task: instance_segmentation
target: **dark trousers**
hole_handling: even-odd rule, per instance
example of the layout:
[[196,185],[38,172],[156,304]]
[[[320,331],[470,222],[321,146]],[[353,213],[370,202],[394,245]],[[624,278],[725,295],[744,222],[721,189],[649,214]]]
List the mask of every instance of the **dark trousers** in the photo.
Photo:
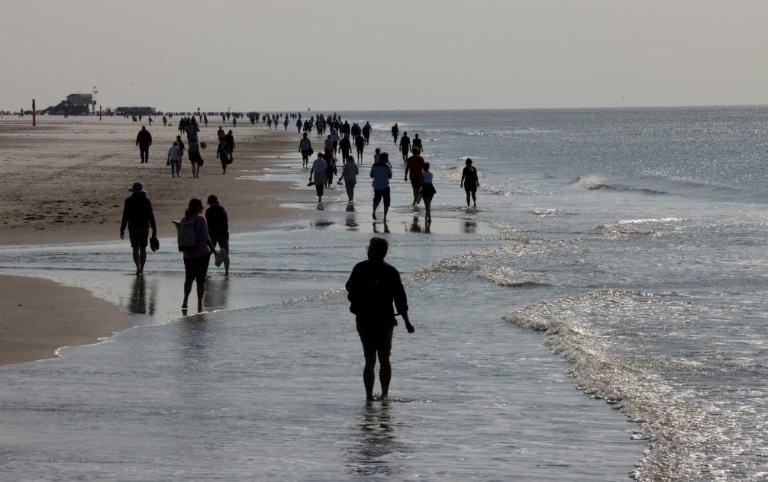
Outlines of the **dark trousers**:
[[142,163],[146,163],[148,162],[148,158],[149,146],[143,146],[139,145],[140,149],[141,161]]

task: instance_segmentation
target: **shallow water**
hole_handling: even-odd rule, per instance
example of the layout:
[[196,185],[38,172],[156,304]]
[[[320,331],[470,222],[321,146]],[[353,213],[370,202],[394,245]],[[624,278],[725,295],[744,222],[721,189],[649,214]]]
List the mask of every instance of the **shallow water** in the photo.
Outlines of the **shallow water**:
[[[370,190],[362,170],[352,211],[338,185],[317,205],[298,161],[286,157],[284,164],[265,172],[242,172],[243,176],[294,181],[284,203],[312,213],[306,221],[289,222],[233,239],[233,276],[227,279],[212,267],[205,314],[177,320],[182,266],[169,238],[150,259],[143,284],[129,274],[130,254],[121,243],[0,249],[0,270],[44,276],[86,288],[136,314],[139,326],[101,345],[63,350],[63,359],[2,368],[0,376],[8,389],[0,397],[0,451],[6,461],[0,472],[12,477],[33,466],[36,478],[135,479],[222,479],[267,478],[339,480],[367,477],[413,479],[621,480],[630,473],[639,480],[759,480],[766,475],[766,323],[764,243],[766,228],[763,158],[768,107],[731,108],[351,113],[350,120],[371,120],[376,130],[370,147],[391,148],[387,128],[397,120],[403,130],[420,133],[436,177],[435,220],[427,231],[422,209],[409,208],[410,185],[394,182],[391,218],[386,224],[370,219]],[[409,336],[401,326],[395,340],[393,395],[403,400],[369,406],[363,402],[360,348],[341,288],[375,232],[388,238],[393,247],[387,259],[403,273],[417,332]],[[466,210],[458,181],[465,156],[472,156],[481,176],[477,210]],[[393,162],[396,180],[403,174],[399,162]]]

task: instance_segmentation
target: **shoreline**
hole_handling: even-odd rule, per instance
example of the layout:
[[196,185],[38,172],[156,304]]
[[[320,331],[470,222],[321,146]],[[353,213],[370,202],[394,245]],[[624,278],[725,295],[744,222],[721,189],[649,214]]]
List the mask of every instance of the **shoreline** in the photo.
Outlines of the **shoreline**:
[[[159,237],[173,236],[171,221],[181,217],[191,196],[204,199],[211,193],[217,194],[232,218],[231,234],[249,232],[270,223],[306,215],[301,210],[278,205],[293,184],[287,182],[263,182],[239,178],[244,173],[253,177],[289,158],[298,141],[291,131],[241,123],[239,128],[232,128],[236,141],[234,160],[224,176],[213,146],[202,152],[205,161],[198,179],[191,178],[188,160],[182,161],[181,178],[172,178],[164,156],[178,133],[176,127],[156,125],[149,129],[153,136],[149,164],[140,164],[138,149],[133,141],[142,124],[121,118],[66,119],[49,117],[33,128],[27,121],[0,118],[0,173],[8,182],[8,188],[0,193],[0,198],[7,208],[0,238],[0,246],[20,246],[108,241],[118,240],[123,203],[133,182],[142,182],[153,205]],[[119,306],[95,296],[86,289],[67,286],[45,278],[4,273],[0,277],[0,289],[4,294],[0,316],[0,366],[55,358],[57,350],[65,346],[88,345],[134,326],[133,317]],[[214,145],[219,122],[201,128],[200,139]],[[126,234],[126,265],[132,268],[129,243]]]

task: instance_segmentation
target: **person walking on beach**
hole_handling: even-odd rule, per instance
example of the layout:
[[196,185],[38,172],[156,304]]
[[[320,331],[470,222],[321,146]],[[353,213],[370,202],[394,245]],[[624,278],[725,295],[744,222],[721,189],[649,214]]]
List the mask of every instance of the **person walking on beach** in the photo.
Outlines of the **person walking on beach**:
[[156,238],[156,233],[157,229],[151,203],[148,199],[141,183],[137,182],[128,191],[133,194],[125,200],[120,230],[120,238],[124,240],[125,229],[128,228],[130,244],[133,250],[133,259],[136,264],[136,275],[142,275],[146,259],[146,250],[148,243],[150,227],[152,231],[152,238]]
[[419,201],[419,194],[422,184],[422,173],[424,164],[424,160],[418,148],[413,148],[413,155],[407,159],[406,163],[404,177],[406,182],[410,177],[413,193],[413,202],[411,206],[416,206]]
[[233,161],[233,154],[235,147],[235,142],[232,130],[228,130],[230,131],[224,136],[224,139],[229,156],[229,160],[228,164],[231,164]]
[[180,162],[183,158],[183,157],[185,150],[185,145],[182,140],[180,135],[176,135],[176,141],[178,145],[179,149],[179,156]]
[[310,171],[309,182],[315,186],[318,197],[318,203],[322,202],[322,198],[326,179],[327,164],[322,153],[318,152],[317,158],[316,158]]
[[[230,258],[229,257],[229,249],[228,214],[226,210],[220,203],[219,198],[214,194],[208,195],[207,203],[209,206],[205,213],[205,217],[208,224],[208,228],[209,236],[214,247],[220,248],[220,256],[223,256],[223,262],[225,270],[225,276],[229,275]],[[216,260],[217,266],[221,263],[221,260]]]
[[148,163],[148,156],[149,148],[152,143],[152,137],[150,133],[143,125],[137,136],[136,140],[136,144],[140,149],[141,163]]
[[370,125],[368,121],[367,120],[365,126],[363,126],[362,131],[362,132],[364,139],[366,145],[369,144],[370,135],[372,131],[372,127]]
[[327,166],[326,171],[326,185],[329,189],[332,184],[334,176],[337,172],[336,160],[331,153],[326,151],[323,156]]
[[363,159],[363,153],[366,142],[365,138],[361,135],[355,138],[355,145],[357,153],[357,158],[359,163],[362,163]]
[[463,170],[460,183],[460,187],[465,188],[467,207],[470,208],[470,195],[471,195],[475,208],[477,207],[476,202],[476,192],[479,187],[479,181],[476,168],[473,167],[471,158],[466,158],[466,166]]
[[390,201],[390,194],[389,181],[392,177],[392,170],[389,164],[388,152],[380,152],[378,162],[374,163],[370,172],[370,176],[373,180],[372,184],[374,191],[374,195],[372,217],[376,221],[376,211],[383,198],[384,210],[383,220],[386,224]]
[[339,149],[341,152],[343,159],[347,159],[351,152],[352,144],[348,134],[344,134],[344,136],[339,142]]
[[223,171],[223,174],[226,174],[227,165],[231,163],[229,151],[227,144],[222,140],[221,140],[218,146],[217,151],[217,156],[220,160]]
[[420,191],[420,195],[424,201],[425,207],[425,224],[431,224],[431,202],[436,191],[433,185],[433,174],[429,171],[430,167],[430,162],[423,162],[422,182]]
[[403,160],[404,164],[406,162],[410,152],[411,148],[411,143],[410,139],[407,134],[407,132],[404,132],[399,145]]
[[185,270],[184,297],[182,307],[185,311],[188,306],[188,300],[193,283],[197,283],[198,313],[203,310],[203,298],[205,287],[205,282],[211,254],[216,255],[216,249],[208,235],[208,226],[205,217],[199,215],[204,211],[202,200],[193,197],[189,202],[185,217],[181,220],[182,224],[191,222],[195,233],[196,245],[193,250],[185,251],[183,255]]
[[171,169],[172,177],[175,177],[179,175],[180,167],[180,160],[181,160],[179,147],[178,142],[174,142],[172,146],[169,148],[168,155],[168,164]]
[[220,141],[224,140],[225,134],[225,132],[221,126],[220,126],[218,130],[217,131],[217,136]]
[[381,387],[381,400],[387,400],[392,371],[390,360],[393,331],[397,323],[394,306],[402,317],[408,333],[414,333],[415,329],[408,316],[407,297],[398,270],[384,261],[390,245],[386,239],[374,236],[369,242],[367,250],[368,260],[360,262],[355,266],[345,287],[348,292],[348,299],[351,303],[350,310],[355,316],[357,330],[363,346],[365,361],[363,378],[367,402],[376,401],[373,392],[375,381],[375,369],[377,357],[380,365],[379,376]]
[[344,181],[346,190],[348,197],[348,203],[354,203],[354,189],[356,184],[356,180],[359,170],[357,165],[353,157],[349,156],[346,160],[342,172],[342,178]]
[[420,138],[418,132],[414,137],[413,142],[412,140],[412,145],[415,150],[417,147],[422,154],[424,152],[423,148],[422,141]]
[[391,129],[391,133],[393,137],[393,144],[397,145],[397,141],[399,133],[399,128],[397,123],[395,123],[393,127]]
[[308,163],[309,157],[312,153],[312,147],[311,142],[308,136],[307,132],[304,132],[299,146],[299,151],[302,155],[302,162],[304,168],[308,167]]
[[191,163],[192,167],[193,178],[200,178],[199,174],[200,168],[203,164],[203,160],[201,156],[200,144],[198,142],[196,137],[192,137],[189,141],[188,157]]

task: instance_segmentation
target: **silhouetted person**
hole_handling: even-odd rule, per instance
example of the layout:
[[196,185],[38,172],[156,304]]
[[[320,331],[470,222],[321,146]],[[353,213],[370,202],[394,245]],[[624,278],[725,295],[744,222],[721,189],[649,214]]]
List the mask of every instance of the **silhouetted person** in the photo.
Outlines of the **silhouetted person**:
[[346,285],[351,312],[355,314],[357,328],[363,347],[365,362],[363,377],[367,401],[374,401],[375,368],[377,357],[380,364],[379,376],[381,387],[381,400],[387,400],[391,376],[390,356],[392,343],[393,330],[397,323],[393,302],[403,320],[408,333],[412,333],[416,330],[409,320],[407,298],[398,270],[384,261],[389,245],[385,238],[375,237],[370,240],[367,250],[368,260],[358,263],[354,268]]
[[141,163],[148,163],[148,156],[149,148],[152,143],[152,137],[149,131],[147,131],[146,127],[143,125],[137,136],[136,140],[136,144],[140,149]]

